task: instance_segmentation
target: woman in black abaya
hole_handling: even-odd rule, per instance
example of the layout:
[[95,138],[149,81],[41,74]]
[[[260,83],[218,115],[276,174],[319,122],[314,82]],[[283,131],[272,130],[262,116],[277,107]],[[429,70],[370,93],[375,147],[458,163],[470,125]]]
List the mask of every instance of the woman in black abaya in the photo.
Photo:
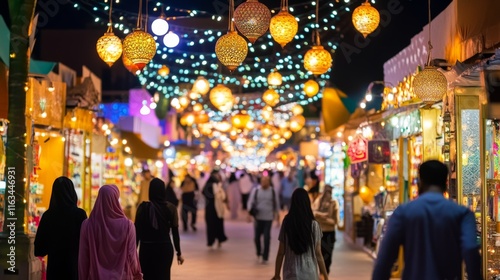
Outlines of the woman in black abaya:
[[206,183],[203,192],[205,199],[205,216],[207,231],[207,245],[211,247],[217,239],[218,247],[220,247],[222,242],[227,240],[224,230],[224,207],[225,193],[222,187],[220,176],[217,171],[212,171],[210,177]]
[[77,195],[72,181],[66,177],[58,177],[53,184],[49,208],[42,216],[36,235],[34,245],[34,250],[35,256],[43,257],[48,255],[47,278],[49,280],[69,279],[68,280],[78,279],[78,262],[80,231],[82,222],[87,218],[86,212],[77,207]]
[[[141,203],[138,208],[135,222],[137,241],[139,244],[139,259],[144,280],[149,280],[161,279],[166,280],[170,279],[170,272],[174,254],[174,247],[177,253],[177,260],[180,265],[184,260],[181,255],[179,234],[178,227],[178,215],[176,206],[166,200],[166,190],[164,182],[158,178],[154,178],[150,183],[149,194],[149,201]],[[172,246],[170,235],[171,230],[174,246]]]

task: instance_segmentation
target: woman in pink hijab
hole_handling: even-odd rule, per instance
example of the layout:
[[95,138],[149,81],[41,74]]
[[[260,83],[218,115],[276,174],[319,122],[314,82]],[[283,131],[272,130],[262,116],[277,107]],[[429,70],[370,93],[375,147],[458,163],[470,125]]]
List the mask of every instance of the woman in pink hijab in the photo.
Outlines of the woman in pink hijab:
[[119,203],[119,189],[114,185],[105,185],[100,189],[93,209],[88,219],[83,222],[81,229],[79,260],[79,279],[94,280],[100,280],[104,279],[115,280],[143,280],[137,253],[136,242],[136,234],[134,225],[125,215]]

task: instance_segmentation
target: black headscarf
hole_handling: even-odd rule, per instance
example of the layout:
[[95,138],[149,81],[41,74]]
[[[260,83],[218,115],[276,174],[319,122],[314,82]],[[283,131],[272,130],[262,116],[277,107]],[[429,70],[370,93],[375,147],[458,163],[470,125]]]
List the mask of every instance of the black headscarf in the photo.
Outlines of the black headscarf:
[[54,181],[50,201],[49,209],[54,211],[65,210],[72,208],[76,208],[78,199],[73,182],[67,177],[61,176]]
[[152,225],[154,229],[159,229],[159,222],[163,222],[169,225],[169,218],[167,205],[166,194],[166,190],[165,183],[161,179],[155,178],[150,182],[149,193],[149,199],[151,203],[150,212],[150,220]]

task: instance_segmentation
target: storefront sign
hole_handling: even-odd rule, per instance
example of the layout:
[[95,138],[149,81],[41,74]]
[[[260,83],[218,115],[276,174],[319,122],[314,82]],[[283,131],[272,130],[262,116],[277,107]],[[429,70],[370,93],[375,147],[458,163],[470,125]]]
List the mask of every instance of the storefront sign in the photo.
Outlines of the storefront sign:
[[389,164],[391,159],[390,144],[390,142],[385,140],[374,140],[368,142],[368,163],[381,164]]
[[356,163],[366,161],[368,158],[368,152],[367,147],[368,149],[368,143],[367,139],[366,139],[360,135],[357,135],[349,144],[347,153],[350,159],[351,159],[351,163]]

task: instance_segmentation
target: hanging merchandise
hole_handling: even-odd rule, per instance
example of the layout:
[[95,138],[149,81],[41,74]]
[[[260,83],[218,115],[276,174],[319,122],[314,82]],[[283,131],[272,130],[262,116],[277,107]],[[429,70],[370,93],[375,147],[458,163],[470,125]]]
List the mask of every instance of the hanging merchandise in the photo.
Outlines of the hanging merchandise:
[[307,51],[304,57],[304,66],[306,70],[311,72],[315,75],[320,75],[325,73],[331,68],[332,64],[332,58],[330,52],[324,49],[320,42],[319,25],[319,0],[316,0],[316,21],[315,30],[313,31],[314,45],[311,49]]
[[107,32],[97,41],[96,47],[99,57],[111,67],[117,59],[118,60],[122,53],[122,44],[121,39],[116,36],[113,32],[112,13],[112,8],[113,0],[110,0],[109,13],[109,19]]
[[379,12],[375,8],[371,6],[368,0],[361,5],[354,10],[352,16],[352,21],[355,28],[358,31],[366,38],[370,34],[376,30],[380,22],[380,16]]
[[282,0],[280,13],[271,18],[270,25],[269,29],[272,37],[277,42],[284,48],[287,43],[291,42],[294,38],[298,30],[298,23],[296,18],[288,12],[288,0]]
[[238,30],[252,43],[253,43],[268,30],[271,18],[271,13],[269,9],[265,5],[261,3],[257,0],[247,0],[247,1],[239,5],[234,12],[234,22]]

